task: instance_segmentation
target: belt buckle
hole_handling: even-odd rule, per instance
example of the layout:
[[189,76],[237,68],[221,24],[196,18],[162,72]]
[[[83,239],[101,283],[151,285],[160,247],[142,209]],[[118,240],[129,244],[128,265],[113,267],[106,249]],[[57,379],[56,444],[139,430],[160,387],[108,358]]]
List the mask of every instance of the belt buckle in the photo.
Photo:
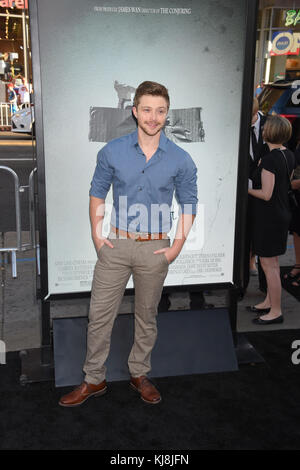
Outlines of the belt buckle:
[[[144,241],[151,240],[151,238],[149,238],[149,234],[147,233],[139,233],[135,239],[136,243],[138,241]],[[142,236],[145,235],[145,237]]]

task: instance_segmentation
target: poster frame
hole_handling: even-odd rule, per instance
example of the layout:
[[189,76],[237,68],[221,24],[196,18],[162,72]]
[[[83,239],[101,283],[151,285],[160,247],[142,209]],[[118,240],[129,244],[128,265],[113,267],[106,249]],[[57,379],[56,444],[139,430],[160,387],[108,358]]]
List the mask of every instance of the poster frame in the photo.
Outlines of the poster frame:
[[[167,293],[182,291],[202,291],[222,289],[224,290],[241,289],[243,282],[243,267],[245,244],[244,245],[248,192],[248,152],[244,150],[249,148],[249,133],[252,109],[256,35],[256,24],[258,5],[258,0],[246,0],[246,15],[243,78],[241,100],[241,114],[239,138],[238,163],[236,195],[235,228],[233,266],[233,281],[224,283],[214,283],[183,285],[165,286],[162,292]],[[29,11],[31,35],[32,67],[33,72],[35,119],[38,190],[38,208],[39,230],[40,260],[40,297],[42,301],[63,300],[90,297],[90,291],[59,294],[48,294],[48,265],[46,203],[46,185],[43,118],[42,93],[39,28],[38,13],[38,0],[29,0]],[[132,295],[134,291],[133,287],[125,289],[125,295]]]

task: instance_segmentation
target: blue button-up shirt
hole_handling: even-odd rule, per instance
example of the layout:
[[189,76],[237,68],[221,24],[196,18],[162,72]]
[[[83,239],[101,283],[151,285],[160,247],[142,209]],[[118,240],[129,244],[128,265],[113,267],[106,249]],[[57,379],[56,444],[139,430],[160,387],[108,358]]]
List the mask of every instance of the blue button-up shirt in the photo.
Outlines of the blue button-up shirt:
[[119,229],[133,232],[137,231],[148,233],[169,232],[171,228],[171,216],[173,195],[175,190],[175,196],[182,213],[196,214],[197,208],[197,169],[190,155],[171,141],[161,131],[159,146],[154,155],[146,163],[146,158],[138,143],[138,132],[133,133],[111,141],[100,150],[97,157],[97,164],[91,185],[90,196],[105,199],[111,185],[113,189],[113,207],[111,219],[111,224]]

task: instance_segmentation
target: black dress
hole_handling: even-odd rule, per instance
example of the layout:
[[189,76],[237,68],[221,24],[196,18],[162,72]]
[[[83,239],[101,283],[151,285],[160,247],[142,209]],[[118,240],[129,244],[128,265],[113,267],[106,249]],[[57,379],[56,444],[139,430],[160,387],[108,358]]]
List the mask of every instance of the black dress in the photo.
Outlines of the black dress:
[[294,155],[291,151],[287,149],[283,151],[287,160],[288,170],[282,151],[275,149],[262,158],[257,168],[253,174],[253,189],[261,189],[261,174],[263,169],[267,170],[275,175],[275,183],[271,199],[266,201],[252,196],[251,208],[252,216],[252,241],[253,253],[262,257],[272,257],[284,254],[286,250],[288,231],[291,218],[291,214],[288,197],[289,182],[288,175],[288,171],[290,176],[295,166],[295,160]]
[[[298,208],[294,208],[292,212],[292,217],[289,229],[291,234],[292,233],[296,233],[299,237],[300,235],[300,190],[294,190],[294,193],[298,203]],[[300,147],[297,147],[299,148],[295,150],[295,157],[296,163],[295,163],[297,170],[295,171],[295,175],[297,172],[296,179],[299,179],[300,167]]]

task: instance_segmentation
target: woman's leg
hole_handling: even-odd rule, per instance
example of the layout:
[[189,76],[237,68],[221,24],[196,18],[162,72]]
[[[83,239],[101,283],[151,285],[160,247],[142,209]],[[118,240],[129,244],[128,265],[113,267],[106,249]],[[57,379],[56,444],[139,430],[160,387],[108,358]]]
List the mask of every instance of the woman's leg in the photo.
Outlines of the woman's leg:
[[[268,290],[267,288],[266,296],[264,300],[260,303],[254,306],[258,309],[262,309],[271,308],[271,302]],[[266,275],[264,267],[262,265],[262,259],[260,256],[258,259],[258,263],[260,266],[261,271],[263,272],[265,276],[263,277],[266,277]],[[265,281],[267,284],[266,278]]]
[[254,306],[258,309],[262,309],[269,308],[271,307],[271,303],[269,295],[268,290],[267,291],[266,296],[263,302],[260,303]]
[[300,272],[300,236],[296,233],[294,231],[293,235],[294,241],[294,245],[295,255],[296,265],[294,266],[299,266],[299,268],[295,268],[290,272],[297,278],[297,282],[296,280],[292,282],[292,285],[294,285],[298,287],[300,284],[299,276]]
[[250,252],[250,273],[253,274],[256,272],[257,274],[256,260],[256,256]]
[[282,289],[281,284],[279,262],[277,255],[276,257],[261,257],[260,260],[261,264],[266,276],[267,284],[267,296],[265,301],[269,301],[268,307],[272,307],[269,313],[260,317],[265,320],[271,320],[276,318],[281,315],[281,291]]
[[289,280],[293,280],[293,278],[297,279],[300,273],[300,237],[297,233],[293,232],[293,237],[295,256],[295,264],[293,268],[292,268],[290,272],[284,275],[284,279]]

